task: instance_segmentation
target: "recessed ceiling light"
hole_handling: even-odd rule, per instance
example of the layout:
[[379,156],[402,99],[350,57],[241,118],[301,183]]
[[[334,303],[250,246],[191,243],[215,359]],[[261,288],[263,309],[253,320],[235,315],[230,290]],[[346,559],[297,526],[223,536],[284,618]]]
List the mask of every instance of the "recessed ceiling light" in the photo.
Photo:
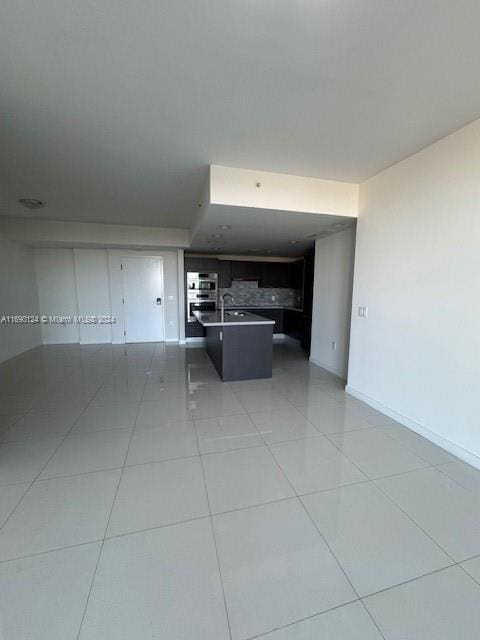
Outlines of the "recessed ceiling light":
[[221,234],[214,234],[213,237],[216,238],[221,238],[224,236]]
[[227,230],[231,229],[231,226],[229,225],[223,224],[225,225],[222,225],[218,226],[218,228],[223,230]]
[[292,244],[296,244],[300,241],[296,240],[290,240],[289,243]]
[[17,201],[25,207],[31,209],[36,209],[40,208],[44,206],[43,202],[37,199],[27,198],[22,198]]

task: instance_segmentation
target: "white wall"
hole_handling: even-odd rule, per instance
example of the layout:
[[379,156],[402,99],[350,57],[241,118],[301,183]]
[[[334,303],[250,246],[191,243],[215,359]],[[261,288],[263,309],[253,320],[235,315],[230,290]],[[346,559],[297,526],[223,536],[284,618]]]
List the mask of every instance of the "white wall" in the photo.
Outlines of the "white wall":
[[[10,241],[0,235],[0,317],[4,315],[39,315],[39,310],[35,272],[34,253],[32,249]],[[0,324],[0,363],[40,344],[41,344],[41,332],[39,324],[17,324]]]
[[[76,289],[75,271],[73,249],[35,249],[35,256],[40,314],[44,316],[74,316],[78,313]],[[44,344],[67,343],[79,343],[79,329],[78,324],[69,323],[59,324],[51,321],[41,325],[42,340]]]
[[151,227],[127,225],[73,222],[52,220],[17,218],[0,218],[0,232],[16,242],[37,246],[64,247],[81,246],[100,249],[107,247],[113,248],[129,246],[137,248],[152,249],[179,247],[188,248],[190,244],[190,230],[186,229]]
[[[78,308],[78,313],[81,317],[90,315],[101,316],[110,315],[110,297],[107,255],[106,250],[86,249],[74,249],[74,254],[76,289]],[[110,324],[87,324],[83,323],[79,325],[80,343],[84,344],[97,343],[108,343],[112,341],[112,330]]]
[[[480,119],[470,125],[390,168],[361,185],[355,268],[350,358],[348,382],[350,390],[480,467],[480,433],[479,393],[480,361]],[[357,308],[361,304],[369,307],[368,319],[358,317]]]
[[[345,379],[347,372],[352,292],[353,269],[355,246],[355,228],[351,228],[315,241],[315,253],[314,292],[312,315],[312,338],[310,360]],[[336,349],[333,349],[332,342],[336,342]]]
[[45,344],[79,342],[83,344],[112,342],[124,343],[123,286],[120,267],[122,255],[155,255],[163,258],[164,274],[165,341],[178,341],[183,335],[179,327],[181,320],[179,312],[179,300],[178,274],[179,270],[179,254],[184,255],[182,250],[147,252],[126,250],[86,249],[55,249],[37,248],[35,251],[41,315],[81,316],[94,315],[114,315],[117,322],[111,325],[87,324],[69,324],[61,325],[49,323],[42,325],[42,339]]
[[[204,204],[204,212],[207,204],[218,204],[280,210],[330,214],[356,217],[358,212],[359,185],[357,184],[270,172],[211,165],[209,187],[205,194],[210,200]],[[260,189],[255,185],[261,183]]]

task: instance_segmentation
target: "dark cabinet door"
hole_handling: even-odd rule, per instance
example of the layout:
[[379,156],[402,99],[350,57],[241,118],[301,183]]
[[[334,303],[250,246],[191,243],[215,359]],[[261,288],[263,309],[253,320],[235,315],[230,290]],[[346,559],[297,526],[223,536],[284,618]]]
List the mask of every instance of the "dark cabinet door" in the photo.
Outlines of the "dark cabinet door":
[[262,265],[261,279],[260,286],[264,288],[289,288],[291,285],[291,263],[273,262],[263,262]]
[[263,262],[262,265],[262,271],[261,278],[259,286],[263,288],[273,288],[277,286],[278,277],[277,273],[278,269],[278,263],[270,262]]
[[261,280],[262,270],[262,262],[233,260],[231,263],[231,272],[232,278],[242,278],[256,280]]
[[218,263],[219,261],[215,258],[191,257],[185,257],[185,272],[212,272],[216,273],[218,270]]
[[290,276],[291,284],[290,286],[294,289],[299,290],[303,290],[304,270],[304,260],[300,260],[295,262],[291,263],[290,268]]
[[278,282],[277,286],[281,288],[292,288],[292,263],[279,263],[278,276]]
[[232,278],[242,278],[247,277],[246,275],[247,271],[246,266],[246,262],[242,261],[235,260],[231,262],[231,274]]
[[255,314],[275,321],[273,332],[274,334],[283,333],[283,317],[284,309],[258,308],[251,308],[246,310],[248,310]]
[[218,284],[219,288],[231,288],[232,272],[232,265],[231,261],[225,260],[218,260]]

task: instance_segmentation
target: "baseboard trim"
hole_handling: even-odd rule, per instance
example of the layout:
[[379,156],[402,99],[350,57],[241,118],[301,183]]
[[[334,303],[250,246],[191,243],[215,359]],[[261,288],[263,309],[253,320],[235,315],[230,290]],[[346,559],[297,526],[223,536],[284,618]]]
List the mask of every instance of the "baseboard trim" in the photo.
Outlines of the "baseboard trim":
[[190,338],[186,338],[186,344],[193,346],[200,346],[206,344],[206,338],[204,337],[188,337]]
[[343,380],[345,380],[344,373],[340,370],[327,364],[322,362],[316,358],[312,356],[310,356],[309,360],[314,364],[328,371]]
[[345,388],[345,392],[354,397],[360,400],[418,434],[470,465],[480,470],[480,457],[434,432],[412,419],[399,413],[347,384]]

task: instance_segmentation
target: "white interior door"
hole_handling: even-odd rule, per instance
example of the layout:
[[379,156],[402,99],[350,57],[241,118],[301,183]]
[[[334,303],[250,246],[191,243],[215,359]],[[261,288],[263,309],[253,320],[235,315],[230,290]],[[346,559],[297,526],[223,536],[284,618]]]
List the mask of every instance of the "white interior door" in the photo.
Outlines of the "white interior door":
[[129,343],[134,342],[151,342],[164,341],[164,298],[163,275],[163,259],[155,257],[125,256],[122,260],[122,265],[124,300],[125,341]]

